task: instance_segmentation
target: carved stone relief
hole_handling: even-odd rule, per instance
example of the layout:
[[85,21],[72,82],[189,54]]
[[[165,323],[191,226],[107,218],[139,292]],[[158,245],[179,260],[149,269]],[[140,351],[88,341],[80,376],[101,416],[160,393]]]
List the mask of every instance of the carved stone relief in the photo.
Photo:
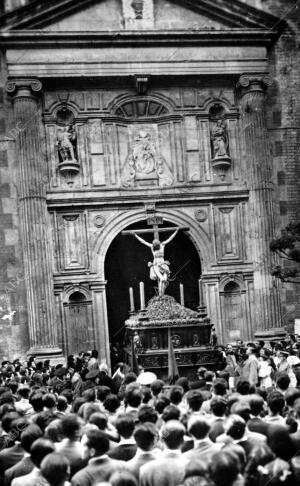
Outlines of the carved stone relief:
[[154,29],[154,15],[153,0],[122,0],[123,6],[123,12],[125,24],[125,28],[130,30],[145,29]]
[[161,155],[158,148],[158,134],[156,125],[140,125],[136,126],[131,126],[131,144],[129,153],[122,172],[122,185],[125,187],[133,187],[137,185],[144,186],[158,185],[159,186],[170,186],[173,182],[173,176],[164,159]]

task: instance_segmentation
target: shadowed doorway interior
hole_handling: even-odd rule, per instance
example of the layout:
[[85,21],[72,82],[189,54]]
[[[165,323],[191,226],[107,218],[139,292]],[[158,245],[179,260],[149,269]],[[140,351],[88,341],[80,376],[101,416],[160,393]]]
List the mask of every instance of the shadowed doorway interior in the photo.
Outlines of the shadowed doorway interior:
[[[155,281],[150,280],[148,262],[152,262],[152,255],[151,250],[142,244],[133,236],[119,234],[113,241],[108,249],[105,261],[105,277],[107,281],[107,303],[110,343],[116,344],[118,348],[122,347],[124,334],[123,329],[125,321],[129,316],[130,305],[129,298],[129,287],[133,287],[135,306],[136,311],[140,309],[139,288],[139,282],[144,282],[145,288],[145,298],[146,304],[157,292],[157,285]],[[171,280],[166,292],[180,302],[180,282],[184,285],[185,306],[195,311],[199,303],[198,280],[201,274],[201,268],[199,256],[195,247],[188,235],[180,231],[172,242],[165,247],[165,259],[170,262]],[[136,230],[147,227],[147,221],[142,221],[126,228],[126,230]],[[140,235],[151,244],[153,238],[153,233]],[[160,241],[166,240],[172,233],[160,233]],[[161,227],[176,227],[171,223],[165,221]]]

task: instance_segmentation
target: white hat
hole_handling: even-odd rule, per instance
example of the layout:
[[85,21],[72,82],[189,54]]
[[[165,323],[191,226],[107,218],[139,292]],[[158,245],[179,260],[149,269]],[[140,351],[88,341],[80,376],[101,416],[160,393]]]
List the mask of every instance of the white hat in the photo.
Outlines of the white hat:
[[156,373],[148,372],[141,372],[137,378],[137,382],[142,385],[151,385],[157,378],[158,377],[154,374]]

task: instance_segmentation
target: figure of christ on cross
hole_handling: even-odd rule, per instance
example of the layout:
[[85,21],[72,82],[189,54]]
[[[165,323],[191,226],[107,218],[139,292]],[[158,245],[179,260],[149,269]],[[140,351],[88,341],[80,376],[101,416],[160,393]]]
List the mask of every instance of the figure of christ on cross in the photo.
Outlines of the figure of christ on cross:
[[[179,230],[187,230],[190,228],[182,227],[177,227],[175,230],[167,240],[161,242],[159,239],[159,233],[173,231],[175,228],[163,228],[159,229],[157,224],[153,224],[153,229],[149,229],[133,231],[125,231],[121,233],[124,235],[129,234],[134,236],[143,244],[151,249],[153,257],[153,262],[148,262],[148,266],[150,267],[150,280],[157,280],[158,284],[158,292],[160,297],[163,296],[168,285],[170,274],[169,262],[165,260],[164,255],[165,246],[172,241],[175,237]],[[154,233],[154,240],[150,244],[138,235],[142,233]]]

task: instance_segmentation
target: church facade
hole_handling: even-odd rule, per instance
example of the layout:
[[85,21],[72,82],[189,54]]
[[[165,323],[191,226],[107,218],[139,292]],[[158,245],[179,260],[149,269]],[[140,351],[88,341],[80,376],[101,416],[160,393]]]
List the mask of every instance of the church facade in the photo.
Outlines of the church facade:
[[[112,333],[110,322],[111,308],[129,304],[128,284],[134,286],[135,304],[139,309],[138,282],[124,281],[129,265],[134,269],[134,246],[127,242],[127,257],[119,257],[116,274],[109,271],[118,253],[108,255],[113,244],[123,231],[160,225],[183,228],[199,260],[199,271],[191,285],[196,288],[200,277],[204,302],[220,343],[252,339],[255,331],[291,325],[297,315],[297,297],[293,288],[282,289],[270,272],[276,261],[269,250],[269,243],[280,227],[296,216],[299,199],[297,188],[296,141],[299,134],[292,107],[289,117],[284,113],[286,100],[280,55],[297,44],[287,21],[243,2],[213,1],[120,0],[74,1],[31,1],[7,10],[2,17],[1,32],[2,53],[1,64],[2,101],[5,115],[1,141],[1,303],[1,355],[13,357],[26,353],[57,356],[97,348],[101,358],[109,362]],[[283,113],[278,122],[279,104]],[[186,252],[183,244],[178,251]]]

